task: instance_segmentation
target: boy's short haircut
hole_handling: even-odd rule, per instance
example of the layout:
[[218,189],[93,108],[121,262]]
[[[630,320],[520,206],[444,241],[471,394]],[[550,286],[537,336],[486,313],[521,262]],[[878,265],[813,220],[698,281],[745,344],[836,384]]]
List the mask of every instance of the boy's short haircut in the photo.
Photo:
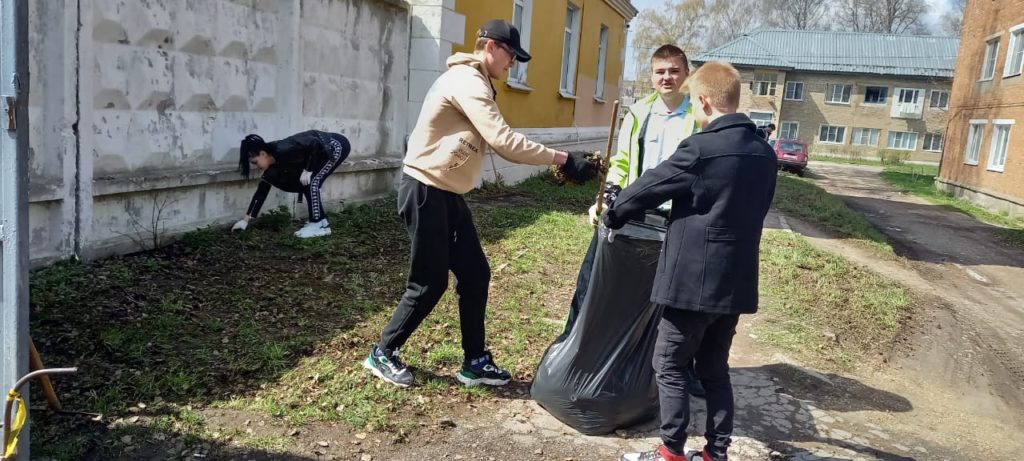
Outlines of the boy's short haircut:
[[689,64],[688,59],[684,51],[680,48],[671,44],[666,44],[657,48],[651,58],[652,62],[655,60],[666,60],[674,58],[682,59],[683,67],[687,69],[689,68]]
[[728,63],[720,61],[714,61],[705,63],[686,79],[686,84],[692,97],[704,96],[712,106],[724,113],[733,113],[738,109],[741,92],[740,74],[733,66]]
[[480,51],[484,50],[487,43],[487,42],[491,40],[490,38],[484,37],[478,37],[476,40],[474,47],[474,51]]

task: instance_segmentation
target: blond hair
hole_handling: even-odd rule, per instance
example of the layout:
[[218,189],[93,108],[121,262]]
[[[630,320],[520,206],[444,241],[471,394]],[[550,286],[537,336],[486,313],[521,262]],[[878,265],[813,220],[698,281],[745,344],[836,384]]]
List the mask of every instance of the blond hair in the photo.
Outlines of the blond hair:
[[486,37],[478,37],[475,43],[474,50],[476,52],[478,52],[484,50],[488,41],[492,40]]
[[706,62],[686,79],[686,86],[693,99],[703,95],[715,109],[725,113],[732,113],[736,111],[739,105],[741,91],[740,74],[733,66],[728,63],[719,61]]

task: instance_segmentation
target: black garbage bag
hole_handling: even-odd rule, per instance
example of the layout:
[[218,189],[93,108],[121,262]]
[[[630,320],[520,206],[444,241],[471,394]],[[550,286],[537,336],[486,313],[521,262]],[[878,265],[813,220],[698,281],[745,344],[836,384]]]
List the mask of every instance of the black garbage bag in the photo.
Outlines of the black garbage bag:
[[650,301],[651,292],[665,229],[637,222],[631,222],[616,233],[613,243],[603,239],[598,243],[589,287],[574,325],[548,348],[540,363],[531,388],[532,399],[561,421],[586,435],[599,435],[649,420],[655,416],[658,405],[658,394],[651,362],[661,314],[660,308]]

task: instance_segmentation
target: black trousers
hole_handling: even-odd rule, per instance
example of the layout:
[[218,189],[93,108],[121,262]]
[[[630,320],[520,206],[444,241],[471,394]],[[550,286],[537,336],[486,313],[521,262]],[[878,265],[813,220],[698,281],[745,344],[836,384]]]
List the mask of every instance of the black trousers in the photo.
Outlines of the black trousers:
[[399,214],[406,223],[411,243],[410,268],[405,292],[395,312],[383,332],[379,347],[386,350],[394,350],[403,346],[410,336],[433,309],[447,288],[450,270],[454,275],[456,280],[463,350],[467,360],[480,357],[485,349],[485,315],[490,277],[490,268],[483,250],[469,209],[461,195],[428,186],[404,174],[399,187],[398,202]]
[[320,137],[327,155],[322,165],[313,169],[309,185],[303,189],[303,194],[308,202],[309,222],[318,222],[327,217],[323,206],[320,191],[323,183],[348,156],[351,151],[351,146],[347,138],[336,134],[329,137]]
[[659,391],[661,421],[660,432],[663,444],[675,453],[683,455],[690,415],[688,385],[686,377],[686,369],[695,358],[695,371],[705,389],[708,410],[705,437],[707,441],[706,450],[714,459],[725,459],[726,451],[731,442],[734,414],[733,393],[729,373],[728,357],[739,316],[695,312],[666,307],[661,320],[653,358],[653,364]]

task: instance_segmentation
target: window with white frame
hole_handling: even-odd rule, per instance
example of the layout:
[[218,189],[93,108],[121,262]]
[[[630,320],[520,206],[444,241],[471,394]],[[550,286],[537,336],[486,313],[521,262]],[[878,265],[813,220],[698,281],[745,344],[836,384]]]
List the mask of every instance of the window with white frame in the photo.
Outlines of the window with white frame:
[[563,96],[571,96],[575,94],[575,86],[576,66],[579,44],[581,9],[569,3],[567,7],[564,28],[562,62],[560,84],[560,89]]
[[994,76],[999,44],[999,36],[986,41],[986,50],[982,70],[981,80],[991,80]]
[[969,129],[965,151],[964,163],[970,165],[979,165],[981,145],[984,133],[984,129],[987,122],[986,120],[969,120]]
[[877,147],[880,134],[880,129],[868,128],[854,128],[851,142],[853,145],[866,146],[872,146]]
[[902,88],[894,88],[894,96],[891,113],[891,117],[896,118],[911,118],[915,119],[920,118],[923,113],[924,105],[924,89]]
[[894,131],[890,131],[888,135],[887,148],[899,150],[915,150],[917,141],[918,133],[914,132]]
[[943,143],[943,135],[939,133],[926,133],[925,135],[922,149],[925,151],[936,152],[941,152]]
[[599,37],[598,58],[597,79],[595,93],[595,97],[602,100],[604,96],[605,79],[609,34],[609,29],[606,25],[601,25]]
[[[525,50],[529,49],[532,18],[532,0],[513,0],[513,25],[520,31],[520,41],[521,47]],[[509,82],[526,85],[527,79],[527,69],[528,63],[521,62],[515,60],[509,72]]]
[[784,99],[789,100],[796,100],[798,101],[803,100],[803,89],[804,85],[803,82],[787,82],[785,90]]
[[930,98],[929,107],[932,109],[940,109],[944,110],[948,109],[949,105],[949,92],[945,91],[936,90],[932,90]]
[[799,129],[799,122],[793,121],[782,121],[780,123],[779,136],[778,134],[779,139],[798,139]]
[[1007,77],[1019,75],[1024,71],[1024,24],[1020,24],[1010,29],[1010,38],[1007,57],[1003,76]]
[[767,73],[755,72],[750,88],[755,96],[774,96],[776,93],[777,77],[777,73]]
[[920,89],[899,88],[896,90],[897,96],[896,101],[900,103],[909,104],[917,104],[920,100],[924,91]]
[[1010,131],[1015,122],[1014,120],[993,120],[993,128],[989,155],[988,170],[1000,172],[1003,172],[1005,167]]
[[845,104],[849,104],[852,89],[852,85],[838,84],[829,84],[827,88],[826,102],[830,103]]
[[769,125],[773,120],[774,113],[767,111],[761,111],[751,110],[749,115],[750,119],[754,122],[757,127],[763,127]]
[[883,105],[887,103],[888,93],[888,87],[878,86],[865,86],[864,104]]
[[843,144],[845,141],[845,133],[846,127],[844,126],[821,125],[819,130],[818,143],[823,144]]

